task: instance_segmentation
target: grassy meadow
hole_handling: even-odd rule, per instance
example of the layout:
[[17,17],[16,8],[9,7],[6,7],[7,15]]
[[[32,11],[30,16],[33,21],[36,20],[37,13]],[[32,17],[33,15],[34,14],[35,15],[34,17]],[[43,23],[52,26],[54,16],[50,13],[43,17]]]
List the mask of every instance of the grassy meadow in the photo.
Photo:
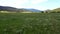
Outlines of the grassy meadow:
[[60,13],[0,13],[0,34],[60,34]]

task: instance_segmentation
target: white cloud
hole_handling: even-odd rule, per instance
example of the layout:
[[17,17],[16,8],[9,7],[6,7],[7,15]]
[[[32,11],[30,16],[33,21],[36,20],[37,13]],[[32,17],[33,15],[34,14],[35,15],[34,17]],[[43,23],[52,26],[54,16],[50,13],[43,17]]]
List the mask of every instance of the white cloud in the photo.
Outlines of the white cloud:
[[49,1],[47,0],[31,0],[31,3],[34,4],[43,3],[41,2]]
[[15,0],[13,1],[17,4],[21,4],[19,5],[24,4],[28,4],[26,3],[32,4],[36,4],[48,1],[49,0]]
[[[23,4],[27,3],[36,4],[41,3],[49,0],[13,0],[14,1],[13,2],[17,4]],[[10,0],[11,2],[12,0]]]
[[36,4],[47,1],[48,0],[0,0],[0,6],[1,4],[4,5],[2,4],[11,5],[19,5],[28,3],[32,4]]

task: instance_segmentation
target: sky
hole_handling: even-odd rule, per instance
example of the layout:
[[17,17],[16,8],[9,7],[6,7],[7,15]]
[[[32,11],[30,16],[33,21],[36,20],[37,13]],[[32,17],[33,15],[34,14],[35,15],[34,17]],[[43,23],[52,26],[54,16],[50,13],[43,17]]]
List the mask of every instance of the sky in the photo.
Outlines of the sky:
[[26,8],[30,9],[31,8],[40,10],[44,10],[51,9],[51,10],[57,8],[59,8],[60,6],[60,0],[0,0],[0,6],[9,6],[19,8]]

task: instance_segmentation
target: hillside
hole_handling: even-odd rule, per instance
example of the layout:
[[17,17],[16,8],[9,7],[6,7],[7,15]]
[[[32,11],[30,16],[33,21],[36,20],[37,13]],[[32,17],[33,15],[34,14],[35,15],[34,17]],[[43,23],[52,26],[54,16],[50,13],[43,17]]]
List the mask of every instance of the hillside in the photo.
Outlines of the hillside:
[[30,9],[27,8],[23,9],[28,11],[35,12],[41,12],[43,10],[34,9],[30,8]]
[[40,12],[40,10],[34,9],[30,9],[22,8],[18,8],[6,6],[0,6],[0,11],[4,11],[15,12]]
[[12,11],[10,12],[14,11],[18,11],[18,9],[13,7],[4,6],[0,6],[0,11]]
[[57,8],[52,11],[60,11],[60,8]]

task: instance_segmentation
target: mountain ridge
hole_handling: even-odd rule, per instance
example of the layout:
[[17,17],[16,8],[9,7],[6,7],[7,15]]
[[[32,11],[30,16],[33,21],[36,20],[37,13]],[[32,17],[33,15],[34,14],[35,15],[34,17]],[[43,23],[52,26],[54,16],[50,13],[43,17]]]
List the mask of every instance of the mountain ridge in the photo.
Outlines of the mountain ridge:
[[4,11],[15,12],[41,12],[41,10],[34,9],[30,8],[32,9],[22,8],[18,8],[6,6],[0,6],[0,11]]

